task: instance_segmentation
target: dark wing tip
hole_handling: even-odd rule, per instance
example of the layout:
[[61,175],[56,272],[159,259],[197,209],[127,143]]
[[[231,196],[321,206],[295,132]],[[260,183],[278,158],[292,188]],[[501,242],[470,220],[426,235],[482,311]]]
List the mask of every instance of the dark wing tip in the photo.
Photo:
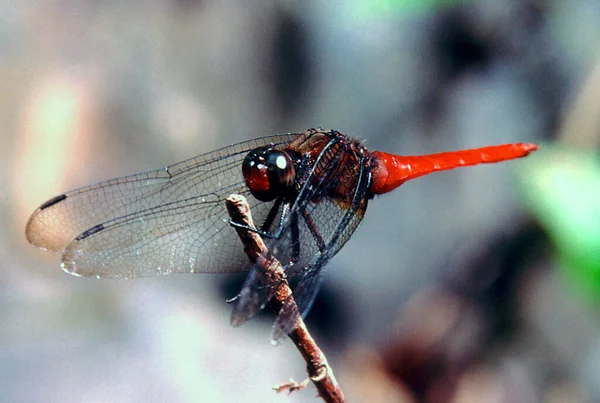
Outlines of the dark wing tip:
[[75,238],[75,241],[80,241],[86,238],[103,230],[104,230],[104,226],[103,224],[99,224],[85,231]]
[[25,233],[27,240],[33,245],[44,250],[61,251],[72,239],[65,239],[59,232],[55,231],[56,227],[60,227],[59,216],[48,209],[67,199],[67,194],[62,194],[48,200],[35,210],[26,224]]
[[52,206],[66,199],[68,195],[64,194],[62,194],[48,200],[39,207],[39,210],[43,210]]

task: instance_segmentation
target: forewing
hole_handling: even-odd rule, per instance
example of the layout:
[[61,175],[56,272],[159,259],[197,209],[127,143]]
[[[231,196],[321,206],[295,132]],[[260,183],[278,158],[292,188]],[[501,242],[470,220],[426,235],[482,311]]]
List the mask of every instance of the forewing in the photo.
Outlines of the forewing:
[[286,134],[259,138],[227,147],[154,171],[113,179],[66,193],[48,201],[35,211],[27,224],[26,235],[31,243],[41,248],[63,252],[62,269],[77,275],[101,277],[140,277],[177,272],[226,272],[243,270],[247,262],[240,242],[229,226],[224,199],[234,192],[247,197],[257,222],[263,220],[273,203],[257,202],[248,192],[241,173],[241,163],[250,149],[270,144],[286,144],[294,139],[298,134]]

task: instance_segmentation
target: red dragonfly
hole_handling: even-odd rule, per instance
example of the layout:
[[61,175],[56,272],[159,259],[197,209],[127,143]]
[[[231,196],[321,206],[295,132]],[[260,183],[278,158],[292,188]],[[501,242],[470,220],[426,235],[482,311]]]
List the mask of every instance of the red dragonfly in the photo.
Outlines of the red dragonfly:
[[[363,218],[369,201],[376,195],[389,192],[407,181],[432,172],[464,166],[503,161],[523,157],[538,148],[533,144],[510,144],[421,156],[400,156],[377,151],[369,152],[362,143],[333,130],[310,129],[305,132],[268,136],[230,146],[157,170],[109,180],[61,194],[44,203],[33,213],[26,227],[26,236],[30,243],[42,249],[62,252],[62,270],[75,275],[100,278],[132,278],[174,273],[218,273],[250,270],[247,279],[234,305],[232,323],[238,326],[262,309],[271,296],[269,286],[258,283],[255,268],[249,266],[241,244],[229,221],[224,201],[232,193],[244,195],[250,204],[255,221],[259,227],[255,229],[265,240],[271,252],[283,265],[300,312],[307,312],[319,288],[322,269],[350,238]],[[293,324],[288,314],[280,312],[274,327],[274,339],[287,333]]]

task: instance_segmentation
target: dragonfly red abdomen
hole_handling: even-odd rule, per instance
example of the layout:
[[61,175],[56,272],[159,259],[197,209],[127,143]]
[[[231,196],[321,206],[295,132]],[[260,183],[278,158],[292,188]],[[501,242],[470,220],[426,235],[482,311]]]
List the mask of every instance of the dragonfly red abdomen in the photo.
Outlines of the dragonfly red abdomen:
[[486,163],[492,163],[524,157],[538,148],[536,145],[528,143],[516,143],[472,149],[418,156],[401,156],[378,151],[371,152],[372,164],[372,179],[369,191],[371,195],[386,193],[393,190],[407,181],[433,172],[452,169],[463,166],[468,166]]

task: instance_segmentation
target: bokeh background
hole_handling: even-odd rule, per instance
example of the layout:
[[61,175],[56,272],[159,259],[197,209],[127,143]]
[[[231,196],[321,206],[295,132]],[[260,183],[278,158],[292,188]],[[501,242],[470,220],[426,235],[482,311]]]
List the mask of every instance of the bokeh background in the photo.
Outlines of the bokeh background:
[[274,348],[269,341],[272,316],[265,314],[236,329],[229,327],[230,310],[224,299],[234,296],[244,277],[212,275],[178,275],[129,281],[103,281],[66,276],[59,268],[60,256],[40,252],[27,244],[23,232],[29,214],[45,200],[64,191],[107,178],[157,168],[240,140],[320,126],[365,140],[368,147],[407,155],[522,141],[542,143],[542,150],[525,160],[435,174],[404,185],[394,193],[373,200],[360,229],[327,268],[325,286],[306,320],[327,355],[350,402],[600,402],[600,322],[597,302],[600,288],[600,173],[598,151],[600,125],[600,1],[513,0],[457,1],[411,0],[307,1],[177,0],[117,1],[61,0],[0,3],[0,358],[0,400],[10,402],[144,402],[315,401],[313,386],[288,396],[269,389],[291,378],[305,379],[304,364],[290,341]]

